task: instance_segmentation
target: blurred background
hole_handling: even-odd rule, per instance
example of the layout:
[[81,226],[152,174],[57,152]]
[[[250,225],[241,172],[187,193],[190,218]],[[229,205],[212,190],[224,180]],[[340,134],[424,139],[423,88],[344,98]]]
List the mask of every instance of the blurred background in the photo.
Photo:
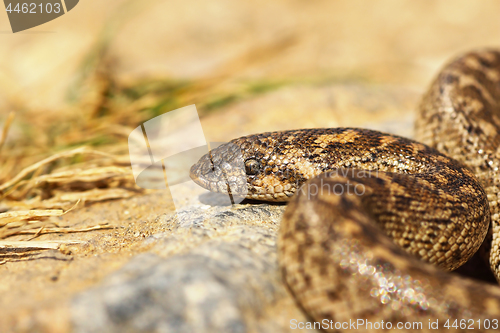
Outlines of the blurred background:
[[[443,63],[462,52],[479,47],[498,46],[500,34],[500,4],[494,0],[477,2],[464,0],[414,1],[395,0],[367,1],[229,1],[172,1],[149,0],[139,1],[109,0],[105,2],[81,1],[73,10],[52,22],[12,35],[5,11],[1,13],[0,25],[2,48],[0,52],[0,115],[4,120],[8,111],[16,111],[16,118],[9,141],[21,141],[31,133],[30,144],[40,145],[79,144],[85,141],[93,144],[121,140],[120,126],[133,127],[140,121],[182,106],[195,103],[201,115],[241,107],[243,102],[288,89],[291,94],[278,94],[246,109],[245,123],[254,114],[277,113],[278,124],[263,129],[281,129],[295,124],[283,123],[281,110],[292,107],[304,120],[318,112],[328,126],[344,120],[353,109],[331,114],[322,110],[344,101],[332,100],[328,106],[321,105],[320,96],[307,96],[314,91],[298,91],[297,87],[324,87],[335,83],[390,87],[405,87],[405,93],[421,93]],[[364,96],[360,102],[371,108],[383,108],[392,102],[376,98],[371,105]],[[207,135],[219,140],[232,138],[212,133],[207,127]],[[76,138],[77,132],[83,127],[91,132]],[[332,91],[322,91],[332,99]],[[103,129],[96,129],[96,118]],[[409,110],[400,110],[401,118]],[[316,100],[316,104],[304,100]],[[236,119],[230,125],[237,126]],[[312,122],[305,125],[320,125]]]
[[[420,97],[440,68],[455,56],[474,48],[500,47],[500,2],[495,0],[474,1],[470,0],[289,1],[171,0],[84,0],[65,15],[35,28],[12,34],[6,12],[0,11],[0,125],[3,129],[0,146],[0,239],[12,242],[33,240],[52,245],[54,234],[81,232],[67,241],[94,240],[91,246],[74,250],[74,265],[69,268],[55,261],[45,262],[42,268],[34,260],[10,265],[10,261],[19,261],[22,246],[16,243],[17,258],[0,254],[0,267],[6,274],[0,275],[0,328],[31,327],[32,313],[43,310],[40,316],[52,333],[57,325],[64,332],[66,326],[48,318],[65,318],[61,313],[47,317],[43,305],[64,304],[73,293],[86,288],[126,261],[130,250],[133,254],[137,235],[152,234],[158,231],[153,219],[160,212],[173,209],[168,193],[141,201],[109,201],[135,197],[147,193],[135,186],[128,158],[127,137],[141,122],[186,105],[196,104],[207,141],[225,141],[250,133],[306,127],[356,126],[383,130],[411,137],[415,110]],[[61,215],[73,208],[78,214]],[[82,232],[97,230],[97,236]]]

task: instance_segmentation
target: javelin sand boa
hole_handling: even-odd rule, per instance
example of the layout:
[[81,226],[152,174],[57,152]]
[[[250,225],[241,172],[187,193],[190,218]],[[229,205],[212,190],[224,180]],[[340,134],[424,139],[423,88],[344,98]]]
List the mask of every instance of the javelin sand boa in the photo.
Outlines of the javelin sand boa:
[[[191,176],[196,183],[212,191],[244,195],[248,198],[267,201],[290,201],[282,221],[278,245],[280,266],[284,280],[300,306],[316,324],[328,331],[379,331],[394,329],[437,332],[500,329],[500,287],[487,285],[446,272],[460,266],[476,252],[485,238],[489,243],[491,268],[500,281],[499,171],[500,159],[500,51],[483,50],[469,53],[455,60],[442,70],[421,102],[417,123],[417,138],[428,146],[415,141],[375,131],[351,128],[311,129],[266,133],[239,138],[217,148],[191,168]],[[492,237],[486,237],[491,222]]]

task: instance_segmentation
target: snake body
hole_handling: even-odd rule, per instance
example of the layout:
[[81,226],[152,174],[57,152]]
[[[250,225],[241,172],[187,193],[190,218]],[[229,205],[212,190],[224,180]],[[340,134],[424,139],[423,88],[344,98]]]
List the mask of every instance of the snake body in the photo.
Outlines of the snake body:
[[417,137],[422,143],[390,134],[356,128],[310,129],[264,133],[238,138],[213,150],[191,168],[191,178],[200,185],[212,191],[244,195],[248,198],[266,201],[289,201],[281,225],[278,242],[279,264],[286,284],[300,306],[311,319],[326,331],[380,331],[394,329],[413,331],[496,331],[500,328],[500,287],[487,285],[446,272],[462,265],[477,251],[486,237],[492,271],[500,281],[500,220],[498,203],[500,192],[500,51],[480,50],[463,55],[445,66],[422,99],[416,125]]

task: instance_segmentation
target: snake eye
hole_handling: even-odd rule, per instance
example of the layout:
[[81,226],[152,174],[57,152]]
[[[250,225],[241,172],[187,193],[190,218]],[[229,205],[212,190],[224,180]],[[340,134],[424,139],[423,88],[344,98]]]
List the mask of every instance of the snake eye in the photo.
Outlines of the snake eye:
[[259,162],[257,160],[253,159],[249,159],[245,161],[245,171],[247,175],[255,175],[259,172],[261,167]]

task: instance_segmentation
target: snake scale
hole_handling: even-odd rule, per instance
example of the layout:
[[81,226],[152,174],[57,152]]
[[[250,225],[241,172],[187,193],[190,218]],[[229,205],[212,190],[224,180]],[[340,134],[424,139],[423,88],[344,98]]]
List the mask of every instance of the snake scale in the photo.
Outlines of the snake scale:
[[306,326],[333,332],[352,331],[490,331],[500,331],[500,288],[450,273],[469,259],[480,247],[486,237],[484,248],[490,252],[490,268],[500,281],[500,87],[500,51],[485,49],[467,53],[455,59],[442,69],[419,105],[416,126],[417,141],[375,131],[355,128],[307,129],[264,133],[238,138],[213,150],[191,168],[191,179],[208,190],[264,201],[289,201],[280,228],[278,243],[279,264],[285,283],[298,304],[311,320]]

